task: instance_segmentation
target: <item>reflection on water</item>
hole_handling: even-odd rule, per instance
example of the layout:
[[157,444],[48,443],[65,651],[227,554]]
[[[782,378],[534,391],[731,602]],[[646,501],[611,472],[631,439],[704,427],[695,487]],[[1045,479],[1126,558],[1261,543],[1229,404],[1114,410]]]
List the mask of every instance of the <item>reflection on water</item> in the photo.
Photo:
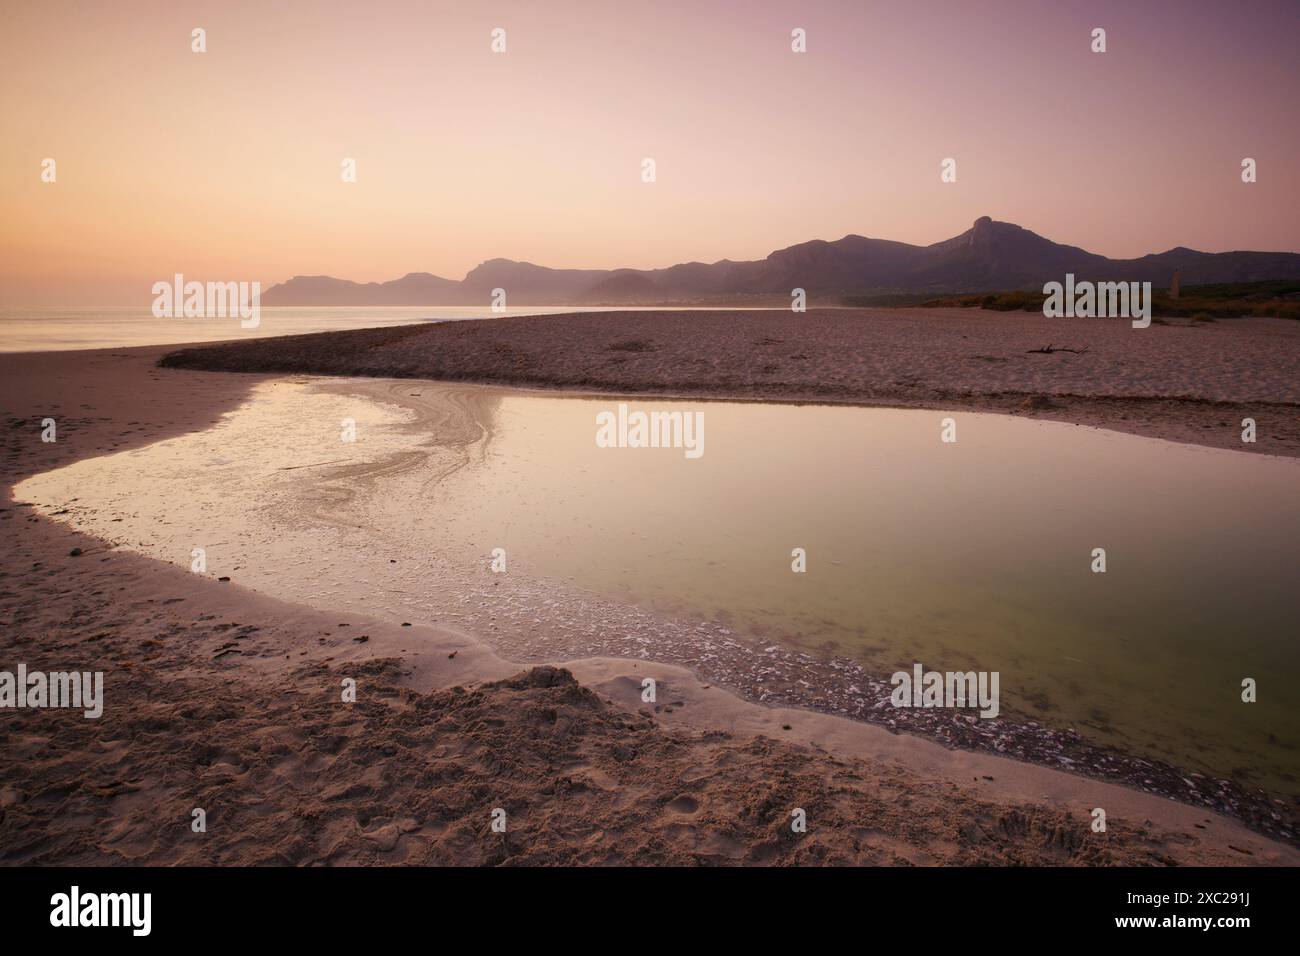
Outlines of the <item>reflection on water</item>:
[[[882,674],[918,661],[936,669],[1000,670],[1003,707],[1110,744],[1163,757],[1181,766],[1295,793],[1300,594],[1293,585],[1300,530],[1300,462],[1164,443],[1069,425],[957,412],[958,442],[943,444],[937,412],[733,403],[632,403],[636,408],[704,410],[705,456],[690,460],[679,450],[596,447],[596,414],[618,403],[408,382],[320,385],[279,382],[259,387],[252,402],[207,432],[72,466],[25,482],[18,493],[52,511],[72,504],[71,521],[108,538],[185,565],[192,546],[210,541],[215,562],[239,567],[239,580],[279,595],[402,618],[423,610],[486,632],[501,621],[483,572],[493,547],[507,550],[510,572],[547,585],[524,612],[535,627],[564,627],[565,595],[578,588],[675,618],[720,622],[735,633],[856,659]],[[1242,704],[1239,684],[1248,676],[1259,681],[1259,704]],[[357,419],[359,442],[340,444],[339,421]],[[808,573],[791,572],[793,548],[807,549]],[[1106,549],[1107,573],[1091,572],[1094,548]]]
[[[735,623],[737,629],[853,657],[886,670],[920,661],[937,668],[1001,670],[1003,694],[1011,705],[1113,742],[1208,757],[1221,772],[1266,761],[1280,774],[1296,771],[1295,681],[1300,677],[1300,591],[1294,585],[1300,541],[1300,462],[1183,446],[1067,425],[961,413],[956,444],[940,443],[940,413],[916,411],[716,403],[706,405],[707,453],[695,462],[672,450],[598,449],[593,443],[594,412],[613,403],[509,395],[501,400],[491,451],[444,512],[446,528],[470,540],[498,541],[546,577],[569,578],[632,601]],[[1247,676],[1272,689],[1266,702],[1242,704],[1239,683]],[[791,550],[807,549],[808,573],[791,573]],[[1107,572],[1091,572],[1094,548],[1106,548]]]

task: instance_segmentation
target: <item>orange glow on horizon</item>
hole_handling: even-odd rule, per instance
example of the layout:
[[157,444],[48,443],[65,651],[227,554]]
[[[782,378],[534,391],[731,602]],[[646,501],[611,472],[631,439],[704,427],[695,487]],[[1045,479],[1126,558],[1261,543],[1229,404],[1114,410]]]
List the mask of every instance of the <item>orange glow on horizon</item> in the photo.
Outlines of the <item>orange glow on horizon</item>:
[[[461,3],[15,3],[0,15],[3,216],[0,220],[0,306],[149,303],[151,283],[179,272],[198,279],[278,281],[303,273],[379,282],[422,270],[457,280],[485,258],[506,257],[566,268],[659,267],[682,261],[761,258],[784,245],[853,233],[920,244],[949,239],[984,214],[1114,258],[1171,248],[1300,250],[1300,133],[1293,118],[1300,85],[1293,47],[1300,16],[1294,4],[1126,3],[900,3],[501,3],[486,7]],[[1108,29],[1109,52],[1091,54],[1088,33],[1098,22]],[[1259,160],[1259,182],[1241,184],[1238,164],[1247,156]],[[955,156],[959,181],[940,184],[939,162]],[[808,53],[791,53],[790,30],[807,29]],[[490,51],[490,30],[507,29],[507,53]],[[641,158],[656,159],[657,182],[641,183]],[[206,29],[207,52],[189,49],[194,27]],[[357,183],[342,182],[341,162],[356,159]],[[57,162],[57,182],[41,183],[41,162]]]

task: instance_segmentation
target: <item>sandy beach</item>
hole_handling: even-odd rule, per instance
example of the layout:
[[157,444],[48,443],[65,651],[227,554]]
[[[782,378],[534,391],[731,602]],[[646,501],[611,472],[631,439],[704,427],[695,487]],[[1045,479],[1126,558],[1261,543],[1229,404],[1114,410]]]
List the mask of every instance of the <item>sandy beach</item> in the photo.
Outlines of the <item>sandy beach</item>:
[[[1287,319],[1249,318],[1202,323],[1174,319],[1142,330],[1116,319],[1051,319],[1035,313],[958,309],[815,309],[801,315],[787,311],[611,312],[516,318],[297,336],[176,351],[163,363],[175,368],[428,378],[577,391],[976,410],[1101,427],[1121,432],[1259,454],[1300,456],[1300,323]],[[1242,419],[1257,421],[1257,441],[1242,443]],[[1048,347],[1086,351],[1033,352]]]
[[[1141,791],[806,710],[755,704],[671,663],[601,657],[519,664],[469,633],[314,610],[114,548],[12,503],[4,509],[3,630],[6,657],[36,666],[104,670],[107,704],[99,721],[60,711],[29,711],[5,722],[0,807],[0,863],[436,863],[1296,864],[1298,851],[1225,817]],[[210,426],[278,372],[421,377],[571,389],[973,408],[1064,420],[1256,453],[1295,455],[1300,447],[1294,323],[1254,320],[1145,330],[1165,337],[1161,362],[1125,324],[1085,321],[1049,332],[1042,317],[988,313],[890,314],[868,325],[865,314],[829,312],[794,317],[773,313],[625,313],[609,323],[577,316],[412,327],[235,344],[186,352],[155,367],[168,348],[2,355],[5,485],[80,459],[137,448]],[[1260,420],[1260,442],[1242,449],[1239,422],[1247,414]],[[1087,354],[1026,354],[1051,342],[1089,348]],[[639,700],[645,675],[660,682],[659,704]],[[807,811],[809,832],[795,836],[788,823],[792,809]],[[810,323],[797,350],[785,343],[794,319]],[[59,421],[58,443],[40,442],[41,419]],[[358,680],[358,702],[340,703],[340,682]],[[1106,807],[1108,831],[1091,832],[1090,810]],[[191,812],[202,807],[209,832],[190,832]],[[506,835],[490,829],[496,807],[511,820]],[[894,370],[885,383],[873,362]]]
[[0,294],[0,913],[7,937],[247,945],[251,937],[331,947],[506,900],[515,925],[562,916],[545,894],[497,893],[488,869],[525,867],[628,923],[618,869],[852,868],[821,908],[864,911],[885,929],[1021,942],[1170,930],[1230,939],[1287,920],[1286,872],[1300,866],[1300,147],[1299,4],[1042,2],[470,3],[81,5],[60,0],[5,6]]

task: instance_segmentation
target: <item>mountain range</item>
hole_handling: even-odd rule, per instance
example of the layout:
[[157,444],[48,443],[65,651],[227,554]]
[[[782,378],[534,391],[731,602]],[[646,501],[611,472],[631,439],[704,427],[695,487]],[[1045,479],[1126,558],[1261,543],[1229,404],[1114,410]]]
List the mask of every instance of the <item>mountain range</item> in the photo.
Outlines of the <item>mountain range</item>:
[[489,305],[495,288],[505,289],[508,305],[657,305],[788,300],[794,288],[804,288],[810,299],[829,300],[862,295],[971,293],[1036,287],[1072,272],[1078,280],[1150,281],[1158,288],[1166,288],[1177,271],[1183,285],[1300,278],[1300,253],[1243,251],[1206,253],[1182,247],[1133,259],[1110,259],[1073,246],[1056,243],[1017,225],[982,217],[961,235],[926,246],[849,235],[835,241],[813,240],[778,250],[761,260],[683,263],[660,269],[556,269],[505,259],[486,260],[459,281],[419,272],[383,283],[361,283],[325,276],[298,276],[267,289],[260,302],[268,306],[382,306]]

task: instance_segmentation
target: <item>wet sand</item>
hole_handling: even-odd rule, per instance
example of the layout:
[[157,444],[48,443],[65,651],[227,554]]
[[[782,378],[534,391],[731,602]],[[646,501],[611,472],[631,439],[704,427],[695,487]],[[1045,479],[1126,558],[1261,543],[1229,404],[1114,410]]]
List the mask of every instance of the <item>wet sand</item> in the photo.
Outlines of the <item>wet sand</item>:
[[[8,503],[0,518],[6,532],[0,598],[5,663],[105,671],[106,714],[95,722],[68,711],[9,711],[0,725],[0,861],[7,863],[789,863],[1296,864],[1300,853],[1221,816],[1133,790],[823,715],[749,703],[673,665],[603,658],[567,662],[566,669],[518,667],[467,634],[311,610],[121,551]],[[209,424],[241,401],[259,377],[153,369],[163,349],[1,356],[5,484],[77,459],[132,448]],[[661,681],[658,706],[640,704],[640,680],[648,674]],[[40,420],[59,420],[59,443],[40,442]],[[342,678],[358,680],[358,703],[339,703]],[[808,833],[791,833],[790,811],[807,810]],[[1090,808],[1107,810],[1107,832],[1092,833]],[[195,807],[208,812],[208,833],[190,832]],[[491,811],[507,810],[507,833],[491,832]]]
[[[832,309],[797,314],[786,311],[617,312],[502,318],[485,321],[287,337],[180,350],[164,359],[172,368],[408,377],[627,394],[823,402],[986,411],[1102,427],[1117,431],[1256,454],[1300,456],[1300,321],[1249,317],[1205,323],[1177,320],[1140,330],[1119,319],[1050,319],[1036,313],[956,309]],[[1257,441],[1243,444],[1241,422],[1247,417],[1257,421]],[[1033,353],[1048,346],[1086,351]]]

